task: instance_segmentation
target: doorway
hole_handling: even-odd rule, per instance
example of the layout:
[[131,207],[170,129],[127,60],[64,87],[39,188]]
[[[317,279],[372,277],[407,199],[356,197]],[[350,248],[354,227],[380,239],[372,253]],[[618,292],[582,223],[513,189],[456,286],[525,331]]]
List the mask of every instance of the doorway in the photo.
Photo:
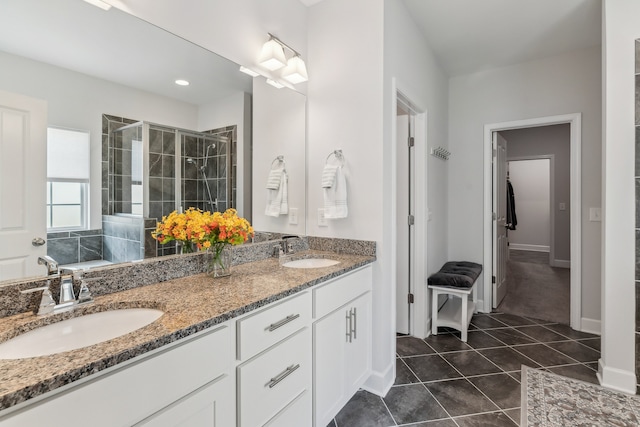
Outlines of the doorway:
[[390,162],[392,166],[392,178],[390,183],[395,194],[390,202],[392,206],[392,251],[393,255],[392,276],[395,283],[395,290],[393,306],[395,310],[396,332],[425,339],[430,330],[428,294],[425,286],[427,274],[427,223],[428,219],[427,196],[427,113],[406,95],[409,91],[402,90],[396,79],[392,79],[393,98],[392,111],[394,115],[391,128],[392,146]]
[[[484,260],[485,266],[494,266],[494,235],[497,223],[494,219],[494,176],[493,172],[494,152],[492,141],[492,134],[496,132],[562,124],[567,124],[569,128],[569,163],[570,191],[568,205],[569,209],[568,216],[569,246],[570,260],[566,260],[570,266],[570,326],[574,329],[581,330],[581,260],[581,199],[580,195],[581,171],[580,153],[581,139],[581,113],[548,117],[485,125],[485,176],[484,180],[485,188],[484,232],[485,250]],[[483,311],[490,312],[494,306],[495,285],[493,285],[495,274],[494,269],[485,268],[483,279],[485,284],[483,292]]]

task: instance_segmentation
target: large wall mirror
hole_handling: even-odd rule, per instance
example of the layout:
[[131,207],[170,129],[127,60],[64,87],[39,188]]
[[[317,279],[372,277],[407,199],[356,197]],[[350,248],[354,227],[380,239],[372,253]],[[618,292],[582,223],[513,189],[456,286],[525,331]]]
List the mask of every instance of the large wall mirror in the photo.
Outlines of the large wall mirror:
[[[41,202],[48,233],[47,242],[40,250],[55,254],[61,264],[98,265],[171,254],[174,248],[150,246],[148,230],[155,227],[154,219],[181,207],[193,206],[210,211],[235,207],[241,215],[259,222],[262,231],[305,234],[304,185],[305,179],[304,96],[288,89],[254,92],[254,79],[240,72],[237,64],[115,8],[105,11],[79,0],[3,0],[0,10],[0,91],[46,101],[46,127],[55,134],[70,132],[69,141],[88,136],[87,160],[63,142],[48,156],[62,173],[39,179],[40,190],[21,196]],[[289,169],[289,180],[301,186],[296,191],[297,225],[292,229],[288,220],[265,222],[260,219],[264,209],[264,189],[253,176],[256,161],[265,175],[264,164],[283,152],[297,164]],[[46,161],[47,141],[40,141],[39,149],[29,148],[21,163],[0,162],[0,180],[6,182],[27,164],[42,166]],[[7,267],[0,258],[0,279],[11,280],[21,277],[45,275],[45,269],[30,259]],[[288,125],[296,135],[289,146],[269,145],[273,139],[257,133],[280,131]],[[6,199],[0,202],[0,242],[6,244],[15,233],[1,222],[12,209]],[[271,120],[253,131],[253,115],[262,116],[265,108]],[[75,172],[82,161],[88,162],[86,176],[65,175],[64,170]],[[62,190],[78,185],[77,197]],[[178,78],[190,82],[186,87],[175,84]],[[283,106],[291,99],[297,112]],[[275,120],[280,112],[289,116],[283,120]],[[30,174],[18,172],[28,182]],[[257,150],[260,160],[251,154]]]

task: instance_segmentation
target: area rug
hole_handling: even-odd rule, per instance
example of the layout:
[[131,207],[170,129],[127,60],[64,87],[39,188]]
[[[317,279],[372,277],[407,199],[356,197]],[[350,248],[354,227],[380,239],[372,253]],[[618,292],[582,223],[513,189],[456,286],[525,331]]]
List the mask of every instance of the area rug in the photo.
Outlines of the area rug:
[[635,396],[609,390],[600,386],[564,377],[548,372],[522,366],[522,397],[521,426],[542,427],[589,426],[640,426],[640,398]]

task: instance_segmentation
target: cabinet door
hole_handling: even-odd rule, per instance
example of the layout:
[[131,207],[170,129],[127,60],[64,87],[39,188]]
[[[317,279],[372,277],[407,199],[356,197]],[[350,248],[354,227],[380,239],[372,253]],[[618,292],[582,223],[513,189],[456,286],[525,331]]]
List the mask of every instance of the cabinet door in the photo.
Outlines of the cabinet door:
[[331,314],[316,322],[313,327],[314,333],[314,406],[315,426],[326,426],[346,401],[345,379],[346,371],[345,361],[348,342],[347,334],[349,325],[349,308],[345,306],[340,308]]
[[355,393],[364,383],[369,376],[371,371],[371,293],[368,292],[355,300],[348,305],[352,318],[352,337],[351,341],[347,343],[346,360],[346,392],[349,397]]
[[233,382],[230,376],[226,374],[193,392],[143,421],[134,426],[139,427],[231,427],[235,426],[235,405],[233,387]]

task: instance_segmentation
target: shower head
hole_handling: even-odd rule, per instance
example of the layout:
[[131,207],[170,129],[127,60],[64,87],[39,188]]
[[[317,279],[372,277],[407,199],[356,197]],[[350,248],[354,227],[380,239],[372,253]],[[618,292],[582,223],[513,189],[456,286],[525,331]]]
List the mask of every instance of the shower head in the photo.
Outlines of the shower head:
[[195,161],[193,158],[187,158],[186,161],[186,163],[188,163],[192,164],[197,165],[196,159]]

